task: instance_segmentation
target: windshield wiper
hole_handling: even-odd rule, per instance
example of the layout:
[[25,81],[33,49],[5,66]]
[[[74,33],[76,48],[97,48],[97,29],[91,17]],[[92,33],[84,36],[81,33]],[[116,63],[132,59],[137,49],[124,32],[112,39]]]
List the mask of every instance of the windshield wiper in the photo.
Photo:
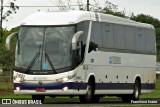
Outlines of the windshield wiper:
[[57,74],[55,69],[50,59],[48,54],[45,52],[45,56],[47,59],[51,67],[53,72],[55,73],[53,74]]
[[41,44],[39,47],[39,52],[36,53],[32,60],[29,64],[26,70],[26,73],[28,73],[28,72],[33,66],[37,58],[40,54],[40,52]]
[[26,70],[27,74],[28,72],[33,66],[33,65],[35,62],[37,58],[40,54],[38,51],[32,60],[29,64]]

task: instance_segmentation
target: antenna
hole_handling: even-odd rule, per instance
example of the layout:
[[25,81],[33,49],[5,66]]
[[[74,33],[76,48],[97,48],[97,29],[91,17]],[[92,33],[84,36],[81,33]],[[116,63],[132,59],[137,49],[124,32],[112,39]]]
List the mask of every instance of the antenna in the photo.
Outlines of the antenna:
[[89,0],[87,0],[87,11],[89,11],[89,7],[90,3],[89,5]]

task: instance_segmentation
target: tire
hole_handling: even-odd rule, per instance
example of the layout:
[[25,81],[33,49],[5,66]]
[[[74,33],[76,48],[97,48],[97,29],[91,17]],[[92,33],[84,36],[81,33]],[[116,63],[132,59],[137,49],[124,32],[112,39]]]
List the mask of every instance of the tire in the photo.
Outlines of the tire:
[[129,95],[131,94],[127,95],[123,95],[122,97],[122,101],[125,102],[130,102],[132,100],[136,100],[134,101],[139,100],[139,96],[140,96],[141,89],[139,81],[136,80],[134,84],[134,88],[132,89],[134,89],[133,94]]
[[100,99],[100,96],[94,96],[93,98],[93,102],[96,103],[98,103]]
[[81,103],[86,103],[86,101],[85,96],[79,96],[79,99]]
[[40,100],[42,104],[43,103],[44,103],[45,96],[43,95],[32,95],[32,100]]
[[[80,102],[85,103],[93,103],[94,102],[94,98],[96,102],[96,98],[94,96],[95,88],[95,84],[94,84],[90,81],[89,81],[87,86],[87,90],[85,95],[83,96],[79,96],[79,98]],[[98,98],[97,101],[99,101]]]
[[134,86],[134,91],[132,95],[132,100],[139,100],[139,98],[141,90],[139,81],[136,80]]

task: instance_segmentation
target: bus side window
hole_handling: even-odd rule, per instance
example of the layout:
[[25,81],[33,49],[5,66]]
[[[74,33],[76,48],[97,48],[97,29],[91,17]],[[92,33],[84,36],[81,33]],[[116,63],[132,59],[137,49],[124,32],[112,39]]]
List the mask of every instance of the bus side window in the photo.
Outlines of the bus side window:
[[96,51],[96,48],[98,48],[98,44],[96,44],[96,43],[91,41],[89,44],[89,48],[88,52],[90,53],[92,50],[95,51]]
[[81,61],[82,57],[81,53],[82,54],[81,50],[82,52],[81,47],[81,41],[78,41],[77,44],[77,52],[76,50],[77,58],[77,63],[79,64]]
[[95,51],[98,49],[96,48],[102,48],[102,29],[101,31],[102,27],[101,29],[102,25],[102,24],[98,22],[93,22],[92,25],[91,37],[90,40],[88,52],[91,52],[92,50]]
[[83,31],[84,33],[79,37],[78,44],[77,43],[79,50],[77,48],[77,52],[78,62],[77,61],[78,65],[80,63],[84,60],[84,56],[86,45],[88,33],[89,25],[89,21],[84,21],[77,24],[77,31]]

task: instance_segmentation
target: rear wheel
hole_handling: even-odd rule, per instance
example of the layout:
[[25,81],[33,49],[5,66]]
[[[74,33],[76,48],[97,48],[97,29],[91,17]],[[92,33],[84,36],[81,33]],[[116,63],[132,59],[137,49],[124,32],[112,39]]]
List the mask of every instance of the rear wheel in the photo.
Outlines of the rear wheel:
[[141,90],[140,86],[140,82],[136,80],[134,84],[134,89],[133,94],[129,95],[126,95],[122,96],[122,101],[125,102],[130,102],[132,100],[139,100],[139,98]]
[[132,95],[132,99],[135,100],[139,100],[140,93],[140,89],[141,90],[139,81],[136,80],[134,86],[134,91]]
[[32,100],[40,100],[42,104],[44,102],[45,96],[43,95],[32,95]]

